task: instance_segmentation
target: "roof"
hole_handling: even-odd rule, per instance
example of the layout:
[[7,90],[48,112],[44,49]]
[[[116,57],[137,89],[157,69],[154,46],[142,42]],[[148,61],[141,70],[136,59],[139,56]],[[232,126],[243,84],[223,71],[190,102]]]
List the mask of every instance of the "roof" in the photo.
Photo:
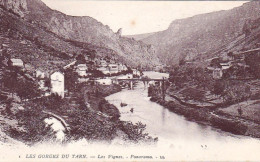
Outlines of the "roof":
[[14,63],[19,63],[23,64],[23,61],[20,59],[9,59]]
[[87,67],[87,65],[85,64],[78,64],[77,67]]
[[110,64],[107,66],[119,66],[116,64]]
[[256,49],[252,49],[245,51],[241,51],[243,52],[236,53],[236,55],[242,54],[246,54],[252,52],[260,51],[260,48],[254,48]]
[[217,56],[212,58],[206,59],[207,63],[208,62],[212,61],[213,59],[217,59],[221,58]]
[[72,62],[62,68],[66,69],[70,67],[70,66],[75,64],[77,61],[74,61]]
[[228,63],[220,63],[221,66],[230,66],[230,65],[229,61]]
[[108,70],[108,68],[104,67],[99,67],[98,70]]
[[56,73],[60,74],[65,75],[60,71],[55,71],[51,73],[51,77],[53,74],[58,74]]

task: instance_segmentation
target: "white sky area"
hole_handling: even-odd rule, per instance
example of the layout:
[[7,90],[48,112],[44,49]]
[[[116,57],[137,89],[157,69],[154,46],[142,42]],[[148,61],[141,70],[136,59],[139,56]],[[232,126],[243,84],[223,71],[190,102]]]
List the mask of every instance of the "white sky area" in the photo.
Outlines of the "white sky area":
[[95,1],[73,0],[42,0],[45,4],[51,8],[62,12],[68,15],[77,16],[89,16],[94,18],[99,21],[105,25],[108,25],[115,33],[119,28],[123,28],[122,33],[124,35],[130,35],[146,33],[161,31],[167,29],[170,24],[173,20],[190,17],[199,14],[222,10],[226,10],[231,9],[235,7],[241,6],[246,1]]

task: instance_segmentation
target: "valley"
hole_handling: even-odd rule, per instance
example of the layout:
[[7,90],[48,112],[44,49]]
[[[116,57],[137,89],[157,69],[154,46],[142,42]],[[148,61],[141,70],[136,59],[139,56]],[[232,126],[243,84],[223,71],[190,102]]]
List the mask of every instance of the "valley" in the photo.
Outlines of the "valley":
[[[72,16],[50,8],[40,0],[2,0],[0,4],[0,120],[0,138],[1,144],[9,144],[13,146],[20,144],[26,147],[31,148],[47,143],[64,147],[74,145],[83,148],[100,143],[115,146],[138,146],[164,148],[169,152],[187,146],[191,147],[182,154],[188,156],[190,149],[198,148],[201,154],[208,149],[216,148],[221,151],[223,145],[227,145],[223,154],[227,155],[230,150],[238,157],[246,156],[248,150],[259,147],[260,129],[259,125],[260,103],[260,1],[246,2],[241,6],[232,9],[203,14],[181,19],[173,20],[167,29],[163,31],[134,35],[122,35],[122,27],[115,32],[108,26],[89,16]],[[242,155],[231,149],[237,147],[246,146]],[[211,156],[215,151],[209,150]],[[252,155],[253,160],[258,158]],[[111,156],[117,155],[109,152]],[[218,152],[219,158],[222,153]]]

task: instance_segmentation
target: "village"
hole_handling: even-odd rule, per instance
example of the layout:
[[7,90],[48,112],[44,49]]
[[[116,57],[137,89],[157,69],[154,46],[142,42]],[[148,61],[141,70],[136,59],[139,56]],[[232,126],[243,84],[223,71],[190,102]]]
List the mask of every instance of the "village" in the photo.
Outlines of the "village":
[[[129,136],[130,141],[146,140],[153,141],[153,138],[146,134],[134,132],[137,130],[143,130],[143,125],[137,125],[119,120],[120,115],[118,109],[113,105],[108,103],[104,97],[117,92],[121,91],[122,88],[130,88],[130,83],[119,84],[116,78],[140,78],[142,74],[141,70],[132,69],[126,65],[107,58],[92,58],[81,55],[76,56],[74,60],[68,61],[66,65],[59,68],[52,68],[50,71],[40,67],[35,68],[27,62],[18,57],[11,57],[8,53],[8,46],[2,43],[0,51],[0,58],[1,62],[0,73],[0,85],[1,89],[0,96],[1,100],[0,109],[3,119],[7,118],[14,122],[4,123],[4,132],[13,138],[21,138],[22,141],[29,144],[45,140],[51,140],[45,136],[56,129],[50,129],[54,123],[53,120],[63,123],[64,130],[57,130],[56,134],[50,138],[56,141],[63,142],[69,139],[76,140],[80,138],[112,140],[119,129]],[[60,133],[63,137],[58,137]],[[28,112],[29,116],[25,115]]]
[[[77,56],[75,60],[64,66],[58,69],[54,70],[46,70],[39,68],[32,68],[30,63],[25,63],[22,59],[18,58],[12,58],[7,54],[6,45],[2,43],[0,51],[1,56],[1,61],[2,69],[6,67],[14,67],[25,73],[23,74],[37,83],[40,90],[43,91],[45,96],[52,94],[57,94],[63,98],[67,91],[66,82],[67,82],[66,78],[74,77],[75,84],[80,83],[95,82],[95,84],[110,85],[114,83],[116,77],[131,78],[138,78],[143,74],[140,70],[128,68],[126,64],[118,63],[116,61],[105,58],[100,58],[90,59],[90,57],[81,55]],[[1,81],[1,86],[4,86]],[[71,73],[66,73],[69,71]],[[69,76],[64,76],[67,74]]]

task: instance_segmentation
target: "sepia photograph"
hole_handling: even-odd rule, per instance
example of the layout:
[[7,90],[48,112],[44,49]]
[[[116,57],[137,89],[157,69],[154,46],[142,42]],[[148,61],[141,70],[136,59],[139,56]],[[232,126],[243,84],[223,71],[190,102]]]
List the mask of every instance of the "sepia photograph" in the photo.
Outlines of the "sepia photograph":
[[182,161],[260,161],[260,1],[185,1],[95,0],[0,0],[0,161],[7,162],[24,161],[22,162],[54,161],[61,162],[124,161],[128,162],[145,161],[165,162]]

